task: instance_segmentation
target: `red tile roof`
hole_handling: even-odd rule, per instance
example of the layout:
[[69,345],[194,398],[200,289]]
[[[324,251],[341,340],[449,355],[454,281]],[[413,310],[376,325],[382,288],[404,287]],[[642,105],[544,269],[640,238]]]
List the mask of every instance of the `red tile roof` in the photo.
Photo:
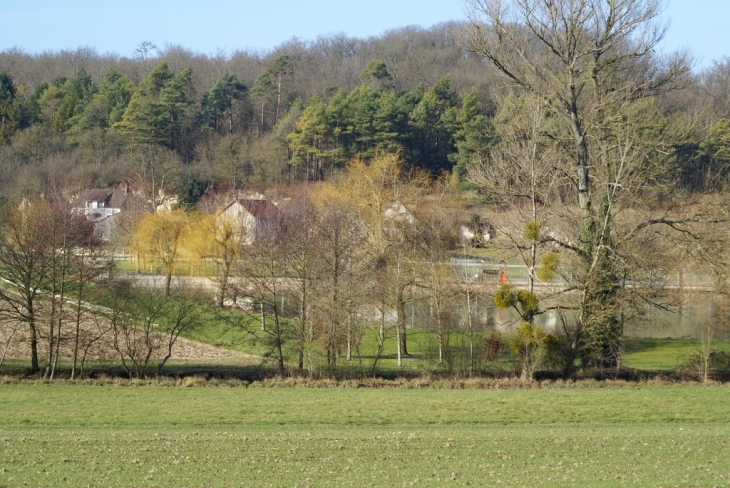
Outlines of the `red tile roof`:
[[228,207],[237,201],[239,203],[255,218],[260,220],[277,219],[282,216],[281,210],[269,200],[255,199],[238,199],[231,203]]

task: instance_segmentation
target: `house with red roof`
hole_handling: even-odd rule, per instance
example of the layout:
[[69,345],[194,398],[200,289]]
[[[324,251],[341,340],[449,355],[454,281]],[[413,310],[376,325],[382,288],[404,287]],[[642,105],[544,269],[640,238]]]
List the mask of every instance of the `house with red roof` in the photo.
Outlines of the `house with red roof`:
[[242,244],[250,244],[263,235],[276,225],[280,224],[283,216],[282,211],[269,199],[256,199],[236,198],[223,209],[217,217],[219,227],[224,226],[228,227],[238,236]]

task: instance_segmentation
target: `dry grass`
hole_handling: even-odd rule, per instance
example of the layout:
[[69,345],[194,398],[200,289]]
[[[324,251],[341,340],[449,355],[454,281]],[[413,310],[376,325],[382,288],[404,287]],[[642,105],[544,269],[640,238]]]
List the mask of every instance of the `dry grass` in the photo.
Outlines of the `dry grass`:
[[[80,331],[80,340],[82,345],[89,344],[86,360],[90,362],[97,361],[113,361],[120,358],[113,347],[112,336],[107,319],[99,316],[86,318],[81,324]],[[230,350],[179,337],[173,348],[173,359],[178,360],[214,360],[227,359],[236,360],[251,359],[252,355]],[[28,326],[24,324],[10,323],[6,321],[0,329],[0,357],[3,352],[11,331],[15,330],[9,343],[6,355],[6,359],[30,360],[30,338]],[[60,358],[72,358],[75,333],[75,324],[68,324],[62,330],[60,349]],[[45,324],[39,324],[38,331],[38,352],[40,359],[48,356],[48,336]],[[153,360],[163,357],[165,351],[159,349],[153,352]],[[83,351],[78,352],[82,355]]]

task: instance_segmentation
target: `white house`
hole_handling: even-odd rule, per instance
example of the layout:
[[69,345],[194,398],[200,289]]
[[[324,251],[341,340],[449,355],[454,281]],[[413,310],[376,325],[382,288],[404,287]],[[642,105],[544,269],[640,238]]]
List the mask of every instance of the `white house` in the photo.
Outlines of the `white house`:
[[99,238],[107,240],[110,238],[113,228],[115,216],[120,213],[126,206],[129,194],[128,188],[121,189],[118,188],[114,189],[88,189],[82,192],[73,204],[73,211],[77,213],[85,215],[90,221],[94,222],[95,233]]
[[274,203],[267,199],[247,199],[237,198],[227,205],[221,212],[218,217],[219,226],[226,226],[231,228],[231,231],[241,236],[241,242],[245,244],[250,244],[280,222],[282,217],[282,212]]

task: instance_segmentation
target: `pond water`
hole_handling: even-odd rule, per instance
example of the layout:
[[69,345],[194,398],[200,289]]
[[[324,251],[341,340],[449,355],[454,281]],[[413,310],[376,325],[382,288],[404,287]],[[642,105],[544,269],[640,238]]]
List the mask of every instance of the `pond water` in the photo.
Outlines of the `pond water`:
[[[668,292],[666,298],[662,300],[663,307],[645,305],[639,312],[627,310],[624,315],[624,331],[626,337],[651,338],[699,338],[708,326],[714,328],[716,338],[730,337],[727,333],[723,335],[720,331],[730,329],[730,306],[722,304],[722,300],[714,293],[695,291],[687,291],[680,294]],[[519,316],[512,310],[498,310],[487,292],[482,291],[472,294],[469,307],[464,297],[453,301],[449,312],[443,317],[455,328],[465,328],[468,315],[467,309],[471,308],[472,326],[475,331],[497,330],[501,332],[512,332],[520,325]],[[434,312],[428,299],[421,299],[409,303],[406,308],[406,322],[408,327],[427,327],[434,322]],[[666,284],[671,287],[683,286],[692,289],[709,288],[713,281],[705,274],[697,273],[692,275],[686,274],[680,279],[668,280]],[[572,320],[569,311],[562,318],[557,311],[549,311],[536,317],[536,323],[549,332],[556,332],[561,325],[561,320]],[[184,281],[188,284],[205,288],[211,292],[215,289],[215,283],[207,278],[175,277],[175,281]],[[508,270],[510,283],[520,286],[525,286],[523,267],[510,265]],[[146,286],[162,286],[163,278],[155,275],[132,275],[135,281]],[[487,276],[491,283],[479,282],[492,289],[496,288],[498,276],[494,273]],[[483,271],[465,267],[465,276],[468,281]],[[370,321],[379,321],[377,312],[373,306],[365,313]],[[386,322],[395,325],[395,310],[386,311]]]
[[[663,279],[664,286],[669,289],[658,307],[644,303],[639,310],[626,310],[624,314],[624,335],[628,337],[647,338],[698,338],[711,327],[715,337],[730,337],[726,331],[730,329],[730,307],[716,294],[701,290],[713,290],[713,277],[710,272],[701,270],[682,271]],[[450,262],[454,273],[466,283],[478,283],[495,288],[498,284],[498,274],[504,272],[510,283],[524,289],[527,285],[526,267],[522,265],[498,263],[487,263],[480,259],[464,258]],[[515,331],[521,321],[517,313],[512,310],[498,310],[486,293],[480,303],[478,299],[468,307],[463,303],[456,305],[453,315],[457,324],[464,324],[468,315],[467,308],[472,308],[472,324],[480,330],[496,329],[501,332]],[[575,312],[565,312],[549,311],[536,317],[536,322],[546,331],[553,332],[562,327],[562,320],[575,320]],[[429,320],[432,313],[428,304],[424,303],[412,308],[414,316],[410,322]],[[565,282],[557,279],[551,285],[564,286]],[[548,307],[553,304],[548,301],[540,305]],[[685,290],[679,294],[678,289]]]
[[[684,293],[680,298],[667,296],[661,307],[646,305],[639,311],[625,311],[624,316],[624,335],[628,337],[647,338],[699,338],[708,326],[712,327],[715,337],[720,338],[724,336],[721,332],[730,322],[727,308],[715,294],[699,292]],[[450,313],[445,314],[444,318],[457,328],[466,328],[469,307],[471,308],[472,326],[475,331],[497,330],[501,332],[512,332],[520,325],[520,318],[514,310],[499,310],[492,301],[490,296],[471,297],[471,304],[468,308],[465,298],[453,305]],[[434,313],[430,304],[426,299],[409,304],[406,309],[406,322],[409,327],[420,327],[427,326],[434,321]],[[575,312],[561,312],[550,310],[536,317],[536,323],[548,332],[557,332],[562,326],[562,320],[570,320],[575,318]],[[388,321],[394,322],[393,313]]]

